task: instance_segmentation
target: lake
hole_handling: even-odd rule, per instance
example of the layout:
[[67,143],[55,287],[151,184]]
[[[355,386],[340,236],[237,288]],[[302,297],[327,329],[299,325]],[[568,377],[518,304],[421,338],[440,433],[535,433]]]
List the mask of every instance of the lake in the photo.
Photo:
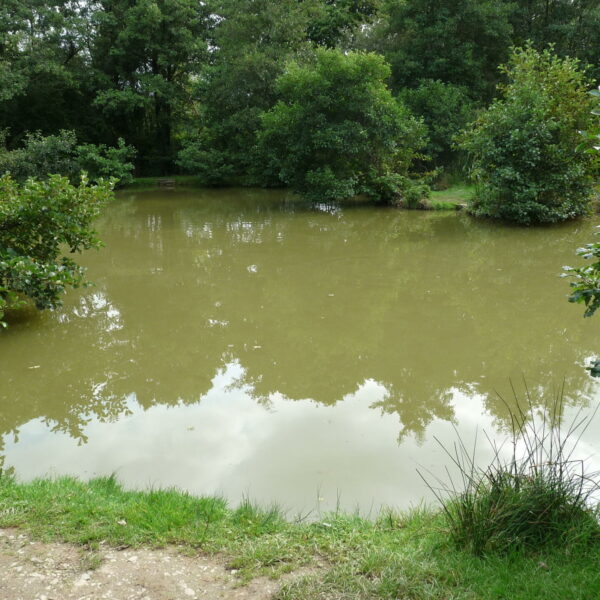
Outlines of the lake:
[[[69,292],[60,311],[20,314],[0,336],[0,463],[25,480],[40,476],[70,474],[86,478],[114,473],[129,488],[176,486],[197,494],[219,494],[237,504],[244,496],[264,504],[277,502],[292,514],[313,514],[339,507],[369,515],[384,505],[405,508],[433,498],[416,470],[442,476],[449,460],[444,451],[460,438],[470,447],[479,438],[475,453],[483,465],[492,455],[484,434],[497,441],[505,438],[517,405],[526,406],[526,386],[535,412],[540,413],[563,392],[564,422],[593,413],[600,396],[599,385],[584,368],[600,350],[600,316],[583,320],[583,307],[567,303],[568,282],[560,278],[562,264],[580,264],[574,249],[592,239],[597,218],[550,227],[520,228],[475,220],[460,212],[415,212],[362,205],[310,205],[281,190],[179,190],[121,191],[97,225],[106,248],[80,256],[95,286]],[[599,467],[600,419],[594,419],[577,449],[592,470]]]

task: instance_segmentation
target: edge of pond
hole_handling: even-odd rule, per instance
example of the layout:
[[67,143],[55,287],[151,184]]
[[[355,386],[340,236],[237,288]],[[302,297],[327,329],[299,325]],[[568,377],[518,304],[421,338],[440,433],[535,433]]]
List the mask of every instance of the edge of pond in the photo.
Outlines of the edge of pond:
[[259,576],[278,577],[305,567],[311,568],[309,574],[284,585],[275,597],[288,600],[327,598],[507,598],[516,599],[553,598],[592,599],[600,594],[600,579],[595,566],[600,558],[600,550],[594,546],[581,553],[569,553],[558,547],[547,548],[531,555],[490,556],[479,558],[456,549],[450,542],[444,517],[438,509],[422,507],[403,513],[388,509],[372,520],[354,514],[298,515],[289,520],[277,507],[259,507],[246,499],[236,508],[229,508],[221,497],[193,497],[176,489],[124,490],[114,476],[85,482],[68,477],[21,483],[9,475],[0,478],[0,528],[19,528],[38,540],[67,542],[92,550],[102,544],[119,549],[143,546],[156,547],[175,546],[188,553],[221,556],[243,584]]

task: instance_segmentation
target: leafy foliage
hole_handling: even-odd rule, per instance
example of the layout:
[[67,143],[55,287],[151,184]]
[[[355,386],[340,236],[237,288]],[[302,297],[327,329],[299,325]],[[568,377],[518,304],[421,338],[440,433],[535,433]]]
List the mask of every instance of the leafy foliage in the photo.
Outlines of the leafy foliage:
[[30,133],[26,136],[22,147],[11,151],[4,147],[0,154],[0,174],[8,172],[17,180],[23,181],[29,177],[45,177],[49,174],[61,174],[70,178],[79,174],[75,153],[77,141],[73,131],[62,131],[57,134],[45,137],[40,133]]
[[588,82],[576,59],[559,59],[549,50],[541,52],[528,48],[515,50],[508,65],[502,69],[508,79],[508,84],[500,86],[501,98],[496,100],[465,133],[461,141],[462,148],[468,152],[472,161],[472,176],[478,187],[471,209],[476,215],[500,218],[523,224],[554,222],[580,216],[588,211],[591,189],[592,159],[579,149],[581,141],[578,131],[585,128],[589,121],[590,101],[586,91]]
[[322,201],[347,198],[360,194],[388,202],[399,202],[406,196],[424,195],[426,190],[411,185],[408,175],[412,162],[425,141],[423,124],[412,117],[406,108],[394,100],[384,82],[389,75],[389,68],[381,57],[374,54],[352,53],[345,54],[337,50],[319,49],[313,61],[306,64],[291,62],[276,83],[282,100],[262,117],[263,128],[260,141],[267,171],[308,198]]
[[[570,302],[585,304],[584,318],[592,316],[600,306],[600,243],[591,243],[577,250],[577,254],[585,259],[597,259],[590,264],[577,268],[567,266],[563,267],[566,276],[574,278],[571,284],[572,292],[569,298]],[[600,142],[600,133],[594,131],[593,133],[587,132],[582,132],[590,146],[588,152],[600,152],[600,146],[596,145]],[[591,370],[592,376],[600,376],[600,360],[597,360]],[[600,98],[600,90],[593,90],[589,93],[597,102]],[[600,115],[600,104],[591,112],[596,116]]]
[[[597,118],[590,131],[581,131],[580,133],[583,137],[584,140],[582,146],[588,154],[592,155],[596,165],[597,171],[600,172],[600,127]],[[598,104],[591,112],[595,117],[600,117],[600,88],[592,90],[589,93]]]
[[261,114],[272,107],[276,101],[275,81],[283,70],[286,59],[308,52],[310,47],[307,40],[307,35],[313,3],[300,3],[295,0],[220,0],[215,7],[220,17],[212,33],[212,44],[220,50],[195,86],[198,116],[184,137],[183,148],[178,156],[178,164],[185,172],[201,176],[207,184],[220,185],[233,182],[264,183],[254,172],[254,167],[259,161],[255,153],[258,133],[261,125]]
[[116,179],[120,185],[125,185],[133,180],[132,172],[134,167],[133,163],[136,153],[135,149],[131,146],[126,145],[123,138],[119,138],[116,147],[112,147],[102,144],[97,145],[93,144],[87,144],[79,145],[76,149],[76,153],[77,165],[80,171],[85,171],[88,175],[91,181],[97,181],[100,179]]
[[453,84],[445,83],[439,80],[421,79],[417,88],[405,88],[400,91],[399,97],[414,114],[422,117],[428,129],[428,143],[425,149],[426,154],[431,157],[435,164],[450,165],[455,158],[454,138],[473,119],[475,111],[475,103],[470,99],[468,91],[465,87]]
[[[507,60],[511,47],[530,40],[537,50],[553,45],[558,56],[578,57],[596,79],[600,77],[600,11],[597,0],[530,0],[521,3],[508,0],[210,0],[103,0],[97,3],[68,0],[3,0],[0,6],[0,129],[10,128],[6,143],[11,150],[22,146],[28,131],[54,136],[61,130],[74,131],[78,140],[97,145],[117,146],[119,137],[137,149],[136,168],[141,175],[173,174],[176,168],[201,176],[208,183],[271,184],[260,179],[255,168],[261,159],[255,153],[261,114],[276,103],[275,82],[288,60],[302,60],[316,47],[374,51],[382,54],[393,69],[389,84],[394,95],[401,95],[416,116],[424,118],[430,130],[433,158],[446,165],[457,158],[445,138],[465,121],[465,107],[485,105],[494,96],[495,85],[501,77],[496,67]],[[457,105],[457,90],[467,98]],[[427,88],[439,96],[426,97]]]
[[600,243],[590,243],[577,250],[577,255],[587,260],[595,259],[592,263],[576,268],[564,266],[565,275],[575,279],[570,283],[572,290],[568,301],[575,303],[583,303],[586,308],[584,313],[584,317],[591,317],[600,306]]
[[74,2],[70,0],[4,0],[0,7],[0,128],[10,125],[15,139],[19,142],[25,131],[38,131],[53,132],[63,128],[76,129],[81,133],[91,127],[91,134],[96,123],[91,123],[89,107],[92,97],[91,89],[94,85],[88,63],[90,38],[93,34],[92,19],[95,5],[91,3]]
[[511,43],[510,4],[493,0],[397,0],[388,0],[387,16],[371,36],[368,46],[383,53],[392,68],[391,86],[395,92],[405,88],[418,88],[422,79],[438,80],[448,84],[467,87],[473,99],[489,99],[498,79],[497,66],[507,58]]
[[57,175],[51,175],[44,181],[29,179],[21,186],[9,174],[0,177],[0,325],[6,325],[3,319],[6,309],[21,307],[27,298],[33,301],[38,309],[54,308],[60,305],[62,294],[68,286],[77,287],[85,283],[84,270],[73,259],[62,254],[62,245],[66,245],[71,253],[80,252],[85,249],[99,247],[100,243],[91,225],[101,208],[112,196],[112,184],[106,181],[89,187],[87,179],[83,176],[78,187],[72,186],[67,178]]
[[207,37],[211,22],[208,4],[195,0],[104,0],[94,15],[95,33],[92,44],[92,63],[97,79],[93,107],[101,116],[104,129],[113,141],[122,136],[142,152],[142,168],[156,174],[164,174],[172,170],[176,127],[185,117],[186,106],[190,103],[190,79],[198,76],[208,59]]
[[340,43],[347,42],[356,30],[366,23],[371,22],[377,15],[382,6],[381,0],[325,0],[312,2],[311,16],[307,31],[309,39],[319,45],[331,48],[338,46]]
[[0,149],[0,174],[8,172],[19,182],[31,177],[45,178],[48,174],[58,174],[66,176],[74,183],[78,180],[82,171],[86,172],[91,181],[97,181],[102,178],[113,178],[121,184],[129,183],[132,179],[133,163],[131,162],[135,156],[135,150],[124,143],[123,139],[119,139],[117,147],[90,144],[78,145],[75,132],[64,130],[55,135],[44,136],[39,132],[26,134],[23,147],[14,150]]
[[521,46],[530,41],[539,51],[552,45],[556,54],[562,57],[570,56],[579,59],[582,63],[590,66],[591,74],[596,80],[600,75],[600,4],[595,0],[579,0],[575,1],[559,0],[529,0],[525,2],[511,2],[510,20],[513,30],[512,40],[514,44]]

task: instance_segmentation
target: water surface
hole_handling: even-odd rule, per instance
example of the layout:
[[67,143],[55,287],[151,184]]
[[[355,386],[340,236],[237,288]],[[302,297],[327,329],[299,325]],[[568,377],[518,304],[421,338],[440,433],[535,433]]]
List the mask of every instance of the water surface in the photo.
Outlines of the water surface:
[[[515,408],[510,379],[522,399],[525,380],[539,409],[565,384],[565,418],[596,408],[600,391],[583,367],[600,349],[597,321],[582,319],[582,309],[567,302],[568,283],[559,277],[562,265],[576,263],[574,248],[593,239],[594,219],[548,228],[514,228],[474,220],[463,214],[411,212],[367,206],[311,206],[286,193],[245,190],[193,191],[121,192],[97,225],[107,247],[80,257],[96,286],[68,293],[61,311],[25,314],[0,335],[0,452],[5,468],[13,468],[21,478],[68,473],[87,477],[115,473],[128,487],[177,486],[198,493],[221,493],[236,503],[244,495],[262,502],[276,501],[293,511],[359,507],[364,513],[386,504],[404,507],[429,497],[415,467],[440,472],[447,459],[433,437],[451,445],[458,435],[471,442],[477,430],[501,437],[510,427],[510,410]],[[599,426],[593,423],[579,448],[594,468]],[[479,458],[487,461],[491,452],[481,443]]]

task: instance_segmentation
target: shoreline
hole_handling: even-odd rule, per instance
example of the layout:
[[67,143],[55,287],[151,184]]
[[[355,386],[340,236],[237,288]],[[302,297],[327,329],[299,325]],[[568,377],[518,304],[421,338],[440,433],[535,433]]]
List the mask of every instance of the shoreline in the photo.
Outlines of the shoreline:
[[[596,545],[574,553],[559,547],[547,547],[532,554],[489,555],[479,558],[457,549],[450,542],[445,518],[439,510],[431,508],[404,513],[385,511],[372,521],[350,514],[336,513],[325,515],[318,521],[287,521],[276,507],[260,508],[246,500],[237,508],[228,507],[222,498],[200,498],[175,490],[124,491],[114,477],[84,481],[68,477],[21,483],[6,475],[0,477],[0,528],[13,530],[45,543],[66,543],[93,553],[102,550],[156,549],[218,559],[243,587],[261,576],[282,581],[273,598],[288,600],[331,598],[370,599],[412,598],[417,599],[551,599],[591,600],[600,596],[600,576],[596,567],[600,552]],[[288,574],[300,574],[288,580]]]

